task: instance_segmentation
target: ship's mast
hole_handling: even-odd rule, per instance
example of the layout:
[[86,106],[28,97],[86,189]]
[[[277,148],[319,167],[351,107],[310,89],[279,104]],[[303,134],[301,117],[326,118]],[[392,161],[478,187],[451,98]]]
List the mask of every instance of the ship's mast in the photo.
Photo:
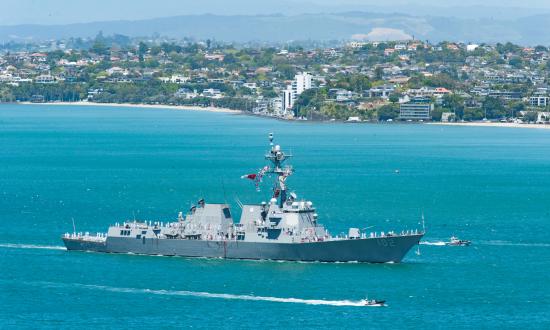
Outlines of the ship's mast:
[[292,167],[288,165],[284,165],[284,162],[288,159],[292,157],[292,155],[284,153],[281,149],[280,145],[275,145],[273,141],[274,139],[273,133],[269,133],[270,151],[265,155],[265,159],[271,161],[272,165],[266,173],[274,173],[277,177],[275,183],[274,194],[274,198],[279,197],[279,205],[281,208],[286,200],[287,192],[287,187],[285,183],[286,180],[294,171]]

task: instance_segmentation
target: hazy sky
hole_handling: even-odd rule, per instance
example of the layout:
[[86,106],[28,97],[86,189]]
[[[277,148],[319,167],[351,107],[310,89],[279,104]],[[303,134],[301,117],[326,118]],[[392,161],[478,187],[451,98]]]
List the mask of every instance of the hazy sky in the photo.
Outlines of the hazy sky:
[[[442,8],[441,16],[447,16],[451,10],[444,8],[459,6],[519,7],[525,9],[516,11],[508,9],[507,13],[497,12],[496,15],[531,14],[536,14],[536,8],[550,9],[550,0],[396,0],[252,0],[101,0],[0,0],[0,25],[29,24],[60,24],[123,19],[129,20],[191,14],[202,14],[207,13],[231,15],[236,14],[270,14],[277,13],[288,14],[310,12],[339,12],[348,10],[409,12],[418,15],[425,11],[429,15],[439,15],[438,8]],[[468,15],[466,11],[462,11],[461,16]],[[473,10],[472,15],[480,15]]]

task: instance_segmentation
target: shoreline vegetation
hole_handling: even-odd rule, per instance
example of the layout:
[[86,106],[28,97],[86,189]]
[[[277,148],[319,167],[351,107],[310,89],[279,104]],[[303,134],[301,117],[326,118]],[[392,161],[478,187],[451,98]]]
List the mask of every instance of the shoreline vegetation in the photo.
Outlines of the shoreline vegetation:
[[[186,111],[197,111],[219,113],[223,113],[242,114],[271,119],[281,120],[283,118],[256,114],[244,111],[210,106],[206,107],[194,106],[170,105],[157,104],[129,103],[106,103],[86,101],[76,101],[74,102],[49,102],[45,103],[23,102],[16,102],[12,104],[25,105],[34,105],[45,106],[49,105],[56,106],[93,106],[116,107],[155,109],[162,109]],[[414,124],[422,124],[438,126],[451,126],[474,127],[489,127],[512,128],[550,129],[550,125],[546,124],[522,123],[517,123],[480,121],[478,122],[416,122]],[[372,121],[355,122],[337,121],[308,121],[316,123],[333,123],[378,124],[411,124],[411,123],[402,122],[398,121],[391,123],[383,121],[378,122]],[[296,119],[284,119],[290,121],[298,121],[305,122],[304,120]]]

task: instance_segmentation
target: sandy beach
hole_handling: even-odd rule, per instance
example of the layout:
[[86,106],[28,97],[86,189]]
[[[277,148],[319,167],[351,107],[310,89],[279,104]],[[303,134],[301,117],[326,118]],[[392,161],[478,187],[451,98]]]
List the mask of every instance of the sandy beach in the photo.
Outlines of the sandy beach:
[[[16,104],[33,105],[71,106],[93,106],[116,107],[133,107],[153,109],[164,109],[190,111],[199,111],[223,113],[229,113],[240,114],[244,111],[225,108],[211,107],[189,106],[163,105],[159,104],[158,105],[123,103],[99,103],[84,101],[78,101],[76,102],[55,102],[43,103],[19,102]],[[546,124],[527,124],[511,123],[489,122],[425,122],[426,125],[452,126],[475,127],[489,127],[512,128],[548,129],[550,129],[550,125]],[[268,117],[269,118],[281,119],[282,118]]]
[[36,105],[69,106],[95,106],[118,107],[135,107],[153,109],[169,109],[174,110],[197,111],[215,112],[222,113],[240,113],[243,111],[225,108],[211,107],[190,106],[162,105],[161,104],[155,105],[146,104],[118,103],[99,103],[84,101],[78,101],[76,102],[56,102],[40,103],[24,102],[20,102],[17,104]]
[[476,127],[493,127],[516,128],[520,128],[543,129],[550,129],[550,125],[538,124],[529,124],[509,123],[505,123],[483,122],[467,122],[463,123],[455,122],[431,122],[426,124],[430,125],[453,126]]

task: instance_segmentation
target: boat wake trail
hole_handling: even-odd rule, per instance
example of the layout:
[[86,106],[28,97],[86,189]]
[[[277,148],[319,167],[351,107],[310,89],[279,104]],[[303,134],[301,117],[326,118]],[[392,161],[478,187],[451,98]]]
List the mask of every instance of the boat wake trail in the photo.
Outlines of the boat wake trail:
[[522,243],[518,242],[502,241],[481,241],[478,243],[483,245],[500,246],[512,246],[533,247],[546,247],[546,248],[550,247],[550,243]]
[[[149,294],[167,296],[181,296],[207,298],[231,300],[262,301],[282,303],[289,303],[311,305],[341,306],[356,307],[366,307],[363,301],[339,300],[332,300],[289,298],[272,297],[266,296],[244,295],[217,293],[186,291],[166,290],[144,289],[133,288],[115,287],[96,285],[74,284],[68,284],[74,287],[92,290],[99,290],[111,292],[137,294]],[[50,287],[58,287],[63,285],[54,283],[42,283]]]
[[418,244],[422,245],[439,246],[445,246],[446,244],[446,243],[442,241],[430,242],[426,241],[422,241]]
[[[478,245],[502,246],[507,246],[528,247],[542,247],[546,248],[550,247],[550,243],[525,243],[505,241],[500,241],[497,240],[493,241],[476,241],[475,244]],[[422,241],[418,244],[422,245],[435,246],[444,246],[447,244],[442,241],[436,241],[432,242],[426,241]]]
[[0,243],[0,248],[24,249],[36,249],[57,250],[65,250],[67,249],[63,246],[48,246],[44,245],[24,244],[4,243]]

